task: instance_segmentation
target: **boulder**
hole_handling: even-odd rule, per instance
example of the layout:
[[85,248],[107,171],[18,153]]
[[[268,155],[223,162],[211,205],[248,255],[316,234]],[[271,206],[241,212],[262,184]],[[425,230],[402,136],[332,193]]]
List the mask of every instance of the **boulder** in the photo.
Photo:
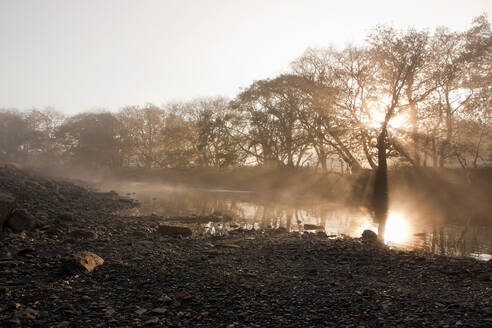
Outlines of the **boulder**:
[[103,264],[104,260],[100,257],[92,252],[86,251],[83,251],[71,254],[63,259],[62,263],[65,270],[72,274],[88,273],[93,271],[97,267]]
[[178,226],[160,225],[159,224],[157,231],[160,235],[177,237],[184,236],[182,237],[191,236],[192,232],[190,228]]
[[378,241],[378,236],[374,231],[370,230],[364,230],[362,234],[361,239],[363,242],[370,243],[377,243]]
[[0,193],[0,233],[2,230],[2,228],[5,222],[15,207],[16,201],[15,197],[12,194],[8,193]]
[[36,223],[35,218],[27,210],[23,209],[15,209],[10,216],[9,216],[4,224],[5,227],[11,228],[13,232],[18,233],[28,230],[34,227]]

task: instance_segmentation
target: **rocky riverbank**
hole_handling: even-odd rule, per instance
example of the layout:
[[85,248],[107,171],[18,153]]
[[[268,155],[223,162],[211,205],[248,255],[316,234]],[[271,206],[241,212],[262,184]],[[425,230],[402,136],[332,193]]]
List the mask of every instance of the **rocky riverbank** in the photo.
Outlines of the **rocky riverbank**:
[[190,231],[159,228],[163,221],[161,217],[132,217],[117,215],[119,211],[136,205],[131,199],[120,196],[113,192],[93,192],[67,181],[41,177],[12,167],[2,167],[0,171],[0,193],[15,198],[15,209],[24,211],[31,219],[15,231],[14,211],[5,214],[3,237],[0,241],[0,326],[77,327],[131,327],[135,326],[196,327],[375,327],[492,327],[492,263],[466,259],[450,258],[421,253],[392,250],[366,239],[328,238],[322,234],[297,234],[281,230],[251,231],[237,230],[225,236],[188,236]]

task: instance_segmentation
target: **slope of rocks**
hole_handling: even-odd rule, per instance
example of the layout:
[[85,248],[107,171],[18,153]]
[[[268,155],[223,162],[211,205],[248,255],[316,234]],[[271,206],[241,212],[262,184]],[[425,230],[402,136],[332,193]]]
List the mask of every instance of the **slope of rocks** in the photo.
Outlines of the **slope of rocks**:
[[[34,215],[37,224],[31,229],[17,234],[7,228],[0,242],[0,327],[10,327],[276,327],[492,327],[492,263],[391,250],[366,239],[331,239],[322,234],[297,234],[281,230],[251,231],[240,230],[225,236],[207,236],[174,237],[159,234],[159,224],[163,221],[156,217],[137,218],[118,215],[118,211],[133,205],[128,199],[121,199],[116,193],[95,193],[66,181],[43,178],[19,170],[0,168],[0,192],[9,193],[17,198],[17,206]],[[67,270],[67,259],[75,259],[90,266],[90,270]]]

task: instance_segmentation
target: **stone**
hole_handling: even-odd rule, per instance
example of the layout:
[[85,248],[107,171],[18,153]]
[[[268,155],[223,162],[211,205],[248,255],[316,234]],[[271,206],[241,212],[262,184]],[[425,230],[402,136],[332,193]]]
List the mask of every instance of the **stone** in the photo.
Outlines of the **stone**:
[[70,237],[74,239],[87,239],[89,240],[93,239],[93,240],[97,239],[98,236],[96,232],[90,230],[82,229],[78,229],[69,233],[69,237]]
[[128,197],[120,196],[118,200],[123,203],[127,203],[131,204],[135,201],[133,199]]
[[82,251],[80,252],[74,253],[64,258],[62,262],[64,267],[68,272],[72,274],[87,273],[91,272],[97,267],[103,264],[104,260],[100,257],[92,252],[86,251]]
[[304,230],[324,230],[324,227],[316,225],[310,224],[304,224]]
[[132,234],[133,237],[138,238],[143,238],[147,237],[147,234],[141,231],[133,231]]
[[102,199],[117,200],[119,199],[118,195],[115,191],[111,191],[109,192],[94,192],[93,194],[97,197]]
[[190,228],[178,226],[160,225],[159,225],[157,230],[160,235],[177,237],[184,236],[182,237],[191,236],[192,232]]
[[64,212],[60,214],[59,214],[57,218],[59,222],[72,222],[73,220],[73,214],[69,212]]
[[366,229],[367,230],[364,230],[361,236],[362,241],[368,243],[374,243],[378,242],[378,236],[374,231]]
[[33,254],[35,253],[35,249],[31,248],[25,248],[23,249],[18,252],[17,251],[17,256],[19,257],[23,257],[28,255]]
[[39,311],[31,308],[26,308],[22,313],[22,317],[31,320],[35,320],[38,315],[39,315]]
[[227,243],[223,243],[225,244],[216,244],[215,247],[230,248],[242,248],[239,245]]
[[15,198],[12,194],[8,193],[0,193],[0,231],[2,231],[2,228],[5,222],[15,207],[16,203],[16,199]]
[[147,309],[143,308],[137,308],[137,310],[135,312],[136,314],[141,315],[146,312],[147,312]]
[[36,223],[35,218],[27,210],[23,209],[15,209],[12,213],[8,218],[4,224],[4,226],[11,228],[13,232],[18,233],[28,230],[34,227]]
[[154,325],[160,323],[159,318],[155,317],[153,317],[143,323],[146,325]]
[[166,309],[168,308],[155,308],[150,312],[158,314],[166,314],[168,310]]
[[286,228],[284,227],[278,227],[278,228],[274,230],[274,234],[275,233],[279,234],[286,233],[288,232]]
[[482,281],[492,281],[492,272],[484,272],[480,274],[479,273],[478,278]]

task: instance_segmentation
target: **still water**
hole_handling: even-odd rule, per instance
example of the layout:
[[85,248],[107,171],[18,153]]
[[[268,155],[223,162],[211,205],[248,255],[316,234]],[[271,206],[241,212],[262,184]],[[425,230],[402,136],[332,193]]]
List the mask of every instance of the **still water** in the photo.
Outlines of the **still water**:
[[[289,200],[279,199],[273,195],[260,195],[245,191],[183,188],[163,185],[153,186],[137,183],[133,183],[115,187],[119,192],[127,194],[139,200],[142,205],[126,214],[147,216],[154,214],[166,217],[187,216],[191,215],[204,216],[214,214],[232,218],[232,221],[191,225],[194,230],[201,233],[221,234],[238,227],[246,229],[262,229],[283,227],[290,231],[305,231],[305,224],[314,225],[331,237],[345,236],[359,237],[365,229],[378,230],[378,225],[373,222],[369,214],[362,208],[350,208],[337,204],[321,201],[297,201],[291,197]],[[492,226],[478,226],[469,221],[460,223],[422,221],[422,218],[413,218],[411,213],[405,213],[391,210],[385,228],[385,243],[392,247],[406,249],[416,249],[443,255],[458,256],[470,256],[482,260],[492,259]]]

